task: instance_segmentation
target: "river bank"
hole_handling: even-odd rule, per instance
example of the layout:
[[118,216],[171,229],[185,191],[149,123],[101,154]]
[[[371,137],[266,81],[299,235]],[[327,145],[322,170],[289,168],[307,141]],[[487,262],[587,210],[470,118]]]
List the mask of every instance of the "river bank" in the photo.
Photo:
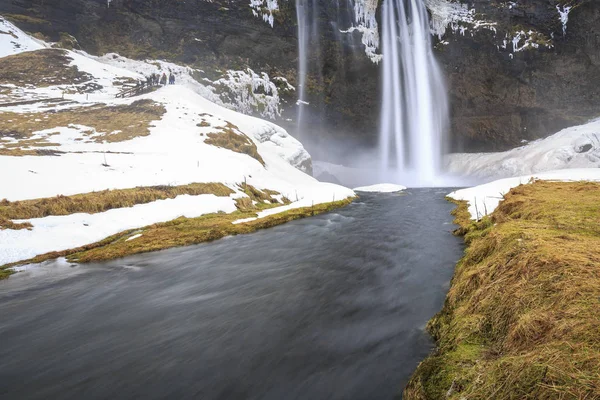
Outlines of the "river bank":
[[395,398],[419,363],[431,351],[433,343],[424,328],[427,321],[441,309],[454,266],[462,254],[463,242],[449,233],[453,229],[450,204],[444,198],[450,189],[409,189],[402,193],[380,194],[361,193],[360,199],[343,208],[244,235],[231,236],[208,243],[136,255],[107,262],[97,262],[81,265],[52,260],[0,282],[0,377],[0,398],[121,399],[141,398],[150,399],[179,398],[271,400],[296,399],[366,400]]
[[[292,208],[281,211],[267,200],[262,200],[251,192],[262,193],[253,189],[246,189],[255,203],[249,202],[245,207],[238,201],[238,210],[231,213],[212,213],[193,218],[180,217],[167,222],[154,224],[143,227],[125,230],[100,241],[87,245],[66,250],[49,252],[30,259],[4,265],[0,265],[0,280],[5,279],[19,270],[19,266],[30,264],[36,264],[65,256],[68,262],[86,263],[111,260],[136,254],[202,243],[220,239],[226,236],[251,233],[261,229],[265,229],[291,221],[331,211],[346,206],[352,202],[355,198],[349,198],[342,200],[314,205],[310,207]],[[260,211],[269,210],[273,213],[259,218]]]
[[437,349],[420,364],[404,392],[404,399],[511,399],[520,398],[569,399],[600,398],[600,320],[598,314],[600,301],[600,184],[585,182],[551,182],[537,181],[511,190],[493,213],[476,223],[472,221],[466,202],[460,202],[454,213],[468,248],[457,266],[444,307],[428,324],[428,329],[437,343]]

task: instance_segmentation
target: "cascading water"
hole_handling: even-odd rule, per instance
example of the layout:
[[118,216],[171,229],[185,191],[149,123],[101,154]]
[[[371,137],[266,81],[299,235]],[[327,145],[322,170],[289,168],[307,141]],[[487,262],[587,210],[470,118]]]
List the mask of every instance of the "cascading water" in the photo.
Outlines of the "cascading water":
[[[299,58],[298,65],[298,73],[297,130],[300,137],[305,129],[306,118],[305,114],[308,103],[307,98],[307,90],[306,79],[309,73],[310,66],[309,63],[309,49],[318,66],[320,63],[319,33],[318,16],[318,0],[296,0],[296,7],[298,31],[298,45],[299,49],[298,54]],[[321,83],[322,79],[318,68],[313,75],[317,77],[319,83]]]
[[308,62],[307,54],[309,35],[309,25],[307,21],[308,9],[308,2],[311,0],[296,0],[296,7],[298,31],[298,86],[297,90],[298,96],[297,107],[297,125],[298,135],[300,135],[303,129],[302,128],[304,110],[306,103],[305,99],[306,93],[306,81]]
[[382,12],[383,90],[380,139],[379,146],[383,179],[392,179],[408,183],[412,186],[427,186],[434,185],[441,168],[441,161],[448,116],[446,91],[442,75],[432,52],[427,10],[422,0],[385,0]]

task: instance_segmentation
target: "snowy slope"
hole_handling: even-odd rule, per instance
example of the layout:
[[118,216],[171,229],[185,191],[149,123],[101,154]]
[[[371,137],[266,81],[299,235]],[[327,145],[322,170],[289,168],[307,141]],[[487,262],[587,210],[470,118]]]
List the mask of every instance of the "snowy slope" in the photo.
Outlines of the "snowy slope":
[[21,52],[41,49],[46,47],[46,44],[36,39],[31,37],[0,16],[0,58]]
[[461,200],[469,202],[469,211],[473,219],[479,219],[486,215],[491,214],[502,200],[504,195],[511,189],[520,185],[529,183],[533,180],[562,181],[600,181],[600,169],[597,168],[593,169],[569,169],[553,171],[498,180],[488,183],[470,188],[460,190],[450,193],[448,196],[456,200]]
[[[176,218],[182,215],[191,217],[218,211],[230,212],[235,210],[235,198],[246,196],[237,186],[244,181],[257,188],[274,190],[291,200],[292,204],[262,212],[259,217],[297,207],[343,199],[354,195],[353,191],[342,186],[320,182],[303,172],[310,163],[310,157],[301,144],[283,129],[267,121],[241,114],[211,102],[211,91],[193,79],[189,68],[160,61],[133,61],[111,54],[96,58],[80,51],[67,51],[73,66],[93,76],[92,82],[103,87],[89,92],[77,92],[77,85],[59,85],[47,87],[5,85],[21,103],[5,106],[10,102],[0,96],[0,113],[39,113],[40,122],[48,111],[73,109],[100,104],[111,106],[127,105],[138,100],[149,100],[163,105],[167,113],[151,124],[149,135],[114,143],[97,143],[85,136],[90,129],[85,122],[34,132],[34,138],[51,137],[52,145],[45,145],[43,149],[64,152],[58,156],[0,156],[0,170],[11,172],[0,174],[0,198],[12,201],[75,194],[103,190],[159,185],[180,185],[195,182],[222,182],[237,192],[228,198],[216,198],[212,196],[180,196],[176,198],[92,215],[80,214],[29,220],[34,227],[31,231],[0,230],[0,265],[24,259],[53,250],[63,250],[97,241],[120,231]],[[153,72],[170,72],[175,72],[177,83],[140,96],[123,99],[114,98],[121,88],[113,83],[123,79],[141,79]],[[231,125],[252,140],[264,162],[264,166],[251,156],[204,143],[208,134]],[[5,20],[0,20],[0,31],[11,31],[11,35],[0,33],[0,58],[21,52],[46,48],[50,45],[34,40]],[[64,98],[65,102],[58,102],[49,109],[47,102],[22,104],[23,100]],[[16,139],[0,135],[0,149],[7,143],[14,143]]]
[[519,148],[504,152],[496,153],[452,154],[447,157],[448,172],[460,175],[484,179],[493,179],[530,174],[553,170],[575,168],[600,168],[600,118],[583,125],[565,129],[547,138],[535,141]]

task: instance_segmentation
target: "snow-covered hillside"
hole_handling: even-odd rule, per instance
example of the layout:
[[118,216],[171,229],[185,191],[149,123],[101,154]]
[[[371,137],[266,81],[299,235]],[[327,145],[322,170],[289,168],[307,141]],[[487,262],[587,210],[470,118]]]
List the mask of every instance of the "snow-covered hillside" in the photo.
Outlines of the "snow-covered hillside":
[[459,175],[483,179],[495,179],[537,173],[554,170],[576,168],[600,168],[600,118],[586,124],[565,129],[549,137],[532,142],[510,151],[495,153],[452,154],[447,157],[448,172]]
[[504,196],[512,188],[536,179],[563,181],[600,181],[600,118],[586,124],[565,129],[549,137],[532,142],[510,151],[493,153],[453,154],[447,156],[448,171],[452,174],[473,180],[488,182],[478,186],[453,192],[449,196],[457,200],[469,201],[469,210],[474,220],[492,213]]
[[[320,182],[305,173],[310,167],[310,157],[301,144],[281,128],[269,122],[232,111],[206,99],[211,93],[191,77],[189,68],[160,61],[133,61],[111,54],[96,58],[80,51],[50,49],[50,44],[34,39],[0,17],[0,61],[8,65],[19,65],[20,57],[30,57],[44,65],[50,60],[67,60],[65,65],[50,65],[48,76],[30,75],[20,70],[10,71],[13,75],[0,74],[0,136],[0,198],[13,201],[141,186],[180,185],[190,183],[221,182],[236,192],[228,198],[216,199],[214,195],[185,196],[92,215],[78,214],[41,218],[28,221],[34,226],[29,230],[0,230],[0,265],[25,259],[53,250],[63,250],[94,242],[121,231],[183,216],[194,217],[205,213],[235,211],[235,198],[247,196],[238,186],[244,182],[257,188],[272,190],[291,200],[292,204],[270,210],[259,217],[288,209],[344,199],[354,195],[353,191],[338,185]],[[145,81],[150,73],[175,73],[177,83],[131,98],[115,98],[125,85]],[[255,156],[218,146],[208,139],[228,135],[258,150]]]

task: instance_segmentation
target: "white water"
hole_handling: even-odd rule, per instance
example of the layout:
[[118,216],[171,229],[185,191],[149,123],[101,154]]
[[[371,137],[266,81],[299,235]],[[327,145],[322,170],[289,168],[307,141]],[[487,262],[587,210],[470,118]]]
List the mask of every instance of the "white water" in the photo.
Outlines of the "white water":
[[432,52],[428,16],[423,0],[385,0],[383,7],[382,25],[383,41],[383,91],[379,148],[381,163],[381,179],[392,180],[413,186],[434,186],[439,179],[445,132],[448,118],[446,90],[441,73]]
[[296,7],[298,31],[298,86],[297,90],[298,96],[297,107],[297,136],[300,136],[303,129],[302,125],[304,117],[304,111],[306,103],[306,80],[308,64],[307,54],[309,41],[309,25],[307,19],[308,9],[309,5],[307,3],[311,0],[296,0]]
[[305,123],[307,118],[306,113],[309,103],[307,97],[307,78],[310,68],[309,61],[311,58],[315,61],[317,68],[313,72],[313,76],[317,79],[317,83],[322,83],[322,78],[318,65],[320,65],[319,21],[318,20],[319,13],[318,0],[296,0],[296,7],[298,31],[298,45],[299,49],[298,54],[298,95],[297,108],[297,134],[299,138],[303,138],[303,133],[307,129]]

